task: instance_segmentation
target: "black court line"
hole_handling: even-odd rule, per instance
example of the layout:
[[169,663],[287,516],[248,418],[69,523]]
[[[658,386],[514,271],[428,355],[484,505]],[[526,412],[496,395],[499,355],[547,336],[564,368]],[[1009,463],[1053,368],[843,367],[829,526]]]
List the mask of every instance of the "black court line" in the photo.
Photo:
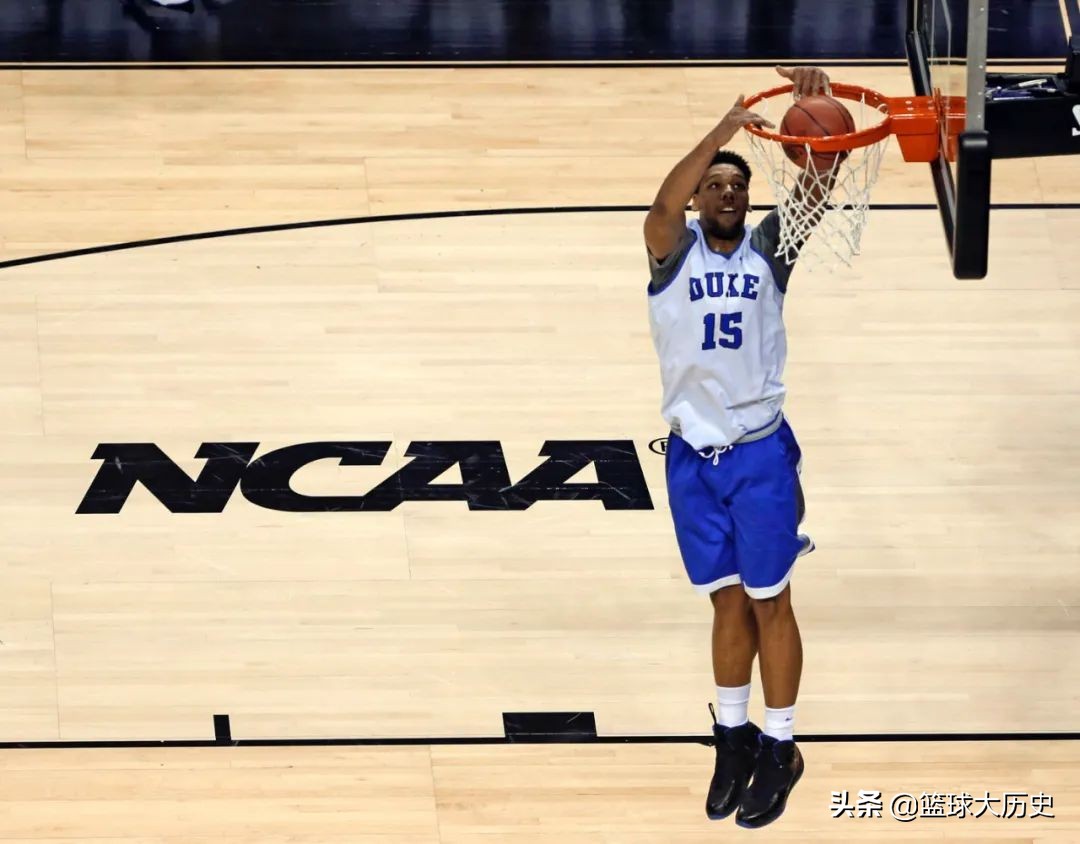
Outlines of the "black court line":
[[[609,206],[565,206],[524,208],[478,209],[367,216],[288,223],[186,234],[97,246],[75,250],[24,257],[0,262],[0,270],[32,264],[77,257],[192,241],[313,228],[421,220],[431,220],[476,217],[589,213],[648,212],[649,205],[613,205]],[[1080,210],[1080,202],[1070,203],[995,203],[990,206],[992,210]],[[938,207],[930,203],[884,203],[870,205],[871,210],[895,211],[934,210]],[[775,205],[758,206],[759,210],[771,210]]]
[[[786,58],[779,60],[700,60],[688,59],[652,60],[512,61],[473,61],[451,62],[442,61],[376,62],[87,62],[0,62],[0,70],[86,70],[247,70],[286,69],[309,70],[359,69],[383,70],[390,69],[425,70],[436,69],[501,69],[678,68],[684,67],[725,68],[769,67],[789,63],[809,63],[821,67],[904,67],[908,63],[902,58],[876,59],[845,59]],[[989,64],[999,66],[1051,65],[1061,68],[1064,62],[1064,56],[1040,56],[1042,57],[988,59]]]
[[[214,739],[189,740],[24,741],[0,743],[0,749],[93,749],[171,747],[284,747],[317,746],[457,746],[515,744],[713,744],[713,735],[629,735],[597,736],[594,712],[503,712],[504,735],[500,737],[443,737],[276,739],[235,739],[232,735],[229,714],[213,715]],[[999,733],[799,734],[794,739],[808,743],[848,743],[1038,741],[1080,740],[1080,732],[1027,732]]]
[[[167,740],[39,741],[0,742],[0,750],[31,749],[104,749],[139,748],[234,747],[381,746],[469,746],[527,744],[688,744],[712,745],[713,735],[613,735],[584,738],[561,739],[549,737],[541,741],[500,737],[419,737],[397,738],[243,739],[232,738],[195,740]],[[796,734],[795,741],[802,743],[894,743],[1038,741],[1080,741],[1080,732],[1018,732],[1014,733],[921,733],[899,734]]]

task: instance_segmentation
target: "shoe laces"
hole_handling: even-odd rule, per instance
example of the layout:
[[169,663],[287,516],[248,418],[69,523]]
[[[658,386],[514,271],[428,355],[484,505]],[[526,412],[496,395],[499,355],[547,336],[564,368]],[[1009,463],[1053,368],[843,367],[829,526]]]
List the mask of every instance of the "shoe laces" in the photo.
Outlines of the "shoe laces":
[[720,456],[725,453],[732,450],[734,446],[729,444],[725,446],[702,450],[699,455],[706,459],[711,459],[714,467],[718,466]]

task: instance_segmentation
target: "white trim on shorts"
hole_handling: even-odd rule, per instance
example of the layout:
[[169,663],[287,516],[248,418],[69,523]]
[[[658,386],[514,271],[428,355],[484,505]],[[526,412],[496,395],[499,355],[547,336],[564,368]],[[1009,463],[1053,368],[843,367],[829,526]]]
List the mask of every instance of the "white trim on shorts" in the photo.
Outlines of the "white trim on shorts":
[[798,553],[795,560],[783,577],[777,584],[765,587],[752,587],[744,586],[744,590],[750,598],[758,600],[768,599],[777,596],[785,589],[792,576],[795,564],[798,558],[807,554],[816,548],[810,536],[800,535],[804,542],[803,547]]
[[694,591],[699,594],[708,595],[722,588],[735,584],[741,583],[740,574],[735,574],[726,576],[710,583],[706,584],[691,584]]
[[[749,597],[760,600],[774,597],[784,590],[790,579],[797,559],[815,550],[816,546],[810,536],[803,534],[799,534],[803,541],[803,546],[797,554],[796,559],[780,581],[776,585],[765,587],[752,587],[744,586],[744,590]],[[707,584],[690,584],[697,594],[710,595],[717,590],[742,582],[740,575],[736,573],[719,579]]]

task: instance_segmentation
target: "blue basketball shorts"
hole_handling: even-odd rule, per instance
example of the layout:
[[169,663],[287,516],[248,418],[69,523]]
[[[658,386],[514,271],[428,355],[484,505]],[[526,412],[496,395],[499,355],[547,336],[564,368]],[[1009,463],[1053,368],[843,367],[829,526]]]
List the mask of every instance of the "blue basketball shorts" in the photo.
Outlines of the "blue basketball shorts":
[[695,590],[704,595],[740,582],[750,598],[767,599],[782,592],[790,579],[796,558],[815,549],[811,539],[797,532],[805,511],[800,483],[801,452],[787,420],[782,420],[778,428],[764,438],[699,452],[675,434],[670,434],[666,455],[666,476],[670,507],[678,544],[689,579]]

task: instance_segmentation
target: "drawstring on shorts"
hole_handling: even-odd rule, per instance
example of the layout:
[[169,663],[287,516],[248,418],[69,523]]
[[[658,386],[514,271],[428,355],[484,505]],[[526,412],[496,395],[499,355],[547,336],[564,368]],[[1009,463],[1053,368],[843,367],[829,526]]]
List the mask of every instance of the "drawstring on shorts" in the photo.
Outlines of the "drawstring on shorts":
[[777,412],[772,421],[762,427],[744,434],[733,443],[719,447],[710,447],[696,452],[704,459],[711,459],[714,467],[719,466],[719,459],[721,455],[731,450],[738,444],[745,444],[761,440],[771,435],[779,429],[783,423],[782,413]]
[[712,463],[714,467],[718,466],[720,456],[734,448],[733,443],[722,447],[714,447],[710,449],[703,450],[698,454],[705,459],[712,459]]

